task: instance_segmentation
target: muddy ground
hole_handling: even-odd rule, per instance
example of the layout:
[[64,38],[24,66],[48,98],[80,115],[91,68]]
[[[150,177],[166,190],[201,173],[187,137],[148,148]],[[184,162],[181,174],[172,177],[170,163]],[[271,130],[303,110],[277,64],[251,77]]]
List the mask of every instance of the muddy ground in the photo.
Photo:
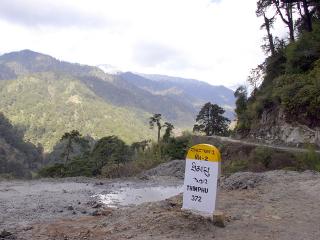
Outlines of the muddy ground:
[[126,206],[117,205],[115,209],[99,203],[99,199],[92,196],[102,192],[111,192],[119,188],[137,188],[153,186],[180,186],[182,179],[163,177],[144,177],[144,179],[108,180],[85,179],[41,180],[24,182],[18,181],[0,183],[0,229],[6,229],[10,234],[2,239],[40,240],[91,239],[187,239],[253,239],[320,240],[320,174],[308,171],[301,173],[286,171],[272,171],[264,173],[238,173],[227,178],[222,178],[218,198],[218,204],[217,208],[226,214],[228,220],[224,229],[214,225],[209,220],[181,211],[181,195],[157,202]]

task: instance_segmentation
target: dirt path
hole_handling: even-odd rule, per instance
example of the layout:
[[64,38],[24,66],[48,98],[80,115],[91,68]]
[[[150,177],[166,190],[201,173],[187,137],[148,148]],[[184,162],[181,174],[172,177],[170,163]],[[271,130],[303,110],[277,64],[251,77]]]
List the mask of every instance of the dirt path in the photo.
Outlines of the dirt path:
[[[299,173],[295,172],[273,171],[259,174],[247,173],[238,173],[222,180],[218,200],[218,209],[225,212],[229,220],[224,228],[217,227],[207,220],[181,211],[181,195],[159,202],[141,204],[137,206],[131,206],[115,208],[108,208],[104,207],[97,209],[96,216],[84,215],[54,217],[47,221],[31,221],[24,229],[18,228],[12,231],[17,239],[25,240],[29,239],[40,240],[61,240],[68,239],[72,240],[91,239],[99,240],[106,239],[160,239],[226,239],[230,240],[243,239],[272,239],[295,240],[320,240],[320,174],[311,172]],[[161,184],[173,184],[172,180],[164,179]],[[19,215],[15,215],[15,221],[20,222]],[[149,184],[154,180],[147,180],[145,184]],[[101,185],[91,185],[94,188]],[[11,224],[14,218],[10,218]]]
[[[237,143],[254,146],[258,146],[276,149],[284,151],[295,152],[307,152],[310,150],[303,148],[295,147],[291,147],[276,145],[268,144],[257,142],[248,141],[244,140],[239,140],[228,137],[214,136],[206,136],[206,138],[211,139],[209,138],[216,139],[217,139],[223,142],[228,142]],[[320,153],[320,150],[316,150],[315,152]]]

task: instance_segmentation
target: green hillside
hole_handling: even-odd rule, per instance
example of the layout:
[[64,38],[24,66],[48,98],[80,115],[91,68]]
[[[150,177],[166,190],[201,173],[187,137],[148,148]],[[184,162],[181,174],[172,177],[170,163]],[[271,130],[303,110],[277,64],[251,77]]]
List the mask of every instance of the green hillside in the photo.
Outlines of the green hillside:
[[193,107],[183,101],[183,99],[177,100],[167,96],[160,96],[149,92],[116,75],[106,74],[100,69],[96,67],[60,61],[50,56],[28,50],[10,53],[0,56],[0,80],[14,80],[22,76],[27,76],[30,74],[48,72],[67,75],[84,83],[94,94],[113,106],[137,109],[151,114],[156,113],[162,113],[165,119],[177,125],[185,127],[192,125],[196,112]]
[[24,138],[23,132],[11,124],[4,114],[0,112],[0,177],[31,177],[31,172],[39,167],[42,161],[42,146],[36,146],[30,142],[26,142],[22,139]]
[[[260,0],[257,5],[257,17],[264,17],[265,24],[261,27],[266,29],[267,36],[264,48],[269,55],[262,64],[252,70],[251,75],[249,79],[254,89],[248,98],[245,88],[241,87],[236,91],[237,100],[236,102],[237,108],[238,124],[236,130],[243,136],[273,137],[275,139],[283,133],[271,129],[276,125],[283,125],[286,123],[293,125],[301,125],[305,128],[317,130],[320,126],[320,18],[320,14],[318,6],[312,1],[303,3],[306,7],[300,16],[295,15],[287,16],[294,20],[287,23],[291,28],[287,39],[274,38],[271,32],[274,19],[269,19],[264,15],[276,2]],[[290,3],[284,3],[278,7],[277,14],[286,9],[293,11],[297,10],[297,6]],[[262,82],[259,87],[256,85],[262,77]]]
[[[46,151],[50,151],[60,137],[66,132],[74,129],[79,130],[82,135],[90,135],[93,139],[115,134],[128,143],[145,139],[155,138],[156,133],[149,129],[148,119],[155,113],[161,113],[164,121],[172,123],[177,130],[189,129],[193,126],[196,114],[200,110],[199,99],[189,94],[160,94],[156,91],[151,91],[145,87],[144,83],[138,85],[135,77],[143,78],[134,74],[127,76],[107,74],[97,67],[83,65],[61,61],[47,55],[27,50],[8,53],[0,56],[0,109],[13,123],[25,132],[25,139],[35,144],[41,143]],[[167,80],[163,82],[165,89],[182,88],[187,83],[188,91],[198,85],[199,81],[180,79],[178,85],[173,81]],[[216,103],[234,92],[226,88],[222,97],[212,93]],[[204,92],[209,85],[196,90],[199,95],[210,95],[210,91]],[[151,85],[155,84],[155,80],[143,79]],[[230,98],[228,105],[232,105],[234,99]]]
[[128,142],[130,142],[153,137],[153,133],[148,127],[147,122],[150,115],[140,110],[116,106],[110,104],[94,94],[85,84],[78,80],[68,76],[50,72],[52,73],[41,73],[22,76],[15,80],[8,80],[0,81],[0,110],[16,125],[25,130],[25,138],[34,143],[40,142],[44,146],[45,150],[50,150],[61,136],[65,132],[73,129],[77,129],[84,135],[89,135],[96,138],[115,134]]

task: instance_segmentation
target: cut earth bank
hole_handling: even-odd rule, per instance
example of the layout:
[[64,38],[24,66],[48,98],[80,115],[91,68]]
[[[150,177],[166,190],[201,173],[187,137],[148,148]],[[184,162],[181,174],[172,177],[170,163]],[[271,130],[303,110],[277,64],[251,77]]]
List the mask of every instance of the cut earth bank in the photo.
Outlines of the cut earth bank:
[[[116,194],[127,189],[141,189],[132,193],[136,197],[131,199],[137,203],[163,199],[181,190],[184,161],[173,161],[160,166],[144,174],[138,178],[111,180],[103,180],[80,178],[54,179],[46,179],[30,181],[0,181],[0,239],[42,240],[121,239],[230,239],[277,239],[292,240],[299,239],[320,240],[320,174],[315,172],[307,171],[301,173],[290,171],[273,171],[262,173],[251,173],[247,172],[237,173],[221,179],[217,208],[225,213],[227,219],[225,228],[220,228],[214,225],[209,220],[181,211],[182,198],[180,194],[162,201],[148,202],[135,205],[126,202]],[[165,192],[154,199],[143,193],[155,188],[160,191],[168,187],[172,190]],[[101,194],[110,197],[101,198]]]

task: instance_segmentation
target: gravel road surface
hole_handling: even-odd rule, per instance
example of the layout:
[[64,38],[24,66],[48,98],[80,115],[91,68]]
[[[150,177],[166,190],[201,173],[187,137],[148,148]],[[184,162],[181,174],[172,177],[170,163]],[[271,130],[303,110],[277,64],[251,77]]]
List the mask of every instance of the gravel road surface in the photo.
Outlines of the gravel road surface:
[[[221,179],[217,208],[226,214],[226,224],[225,228],[216,227],[210,220],[181,211],[182,198],[181,194],[174,197],[169,196],[178,193],[183,180],[177,178],[149,176],[143,180],[135,179],[103,180],[81,178],[75,179],[52,180],[48,179],[31,181],[6,181],[0,182],[0,230],[6,229],[0,239],[43,240],[71,240],[134,239],[138,240],[147,239],[226,239],[230,240],[251,239],[320,240],[320,174],[308,171],[302,173],[287,171],[272,171],[263,173],[238,173]],[[135,194],[140,201],[138,205],[126,204],[123,199],[115,197],[131,189],[140,189],[129,194]],[[151,189],[165,190],[168,186],[178,192],[169,191],[151,200],[143,191],[150,193]],[[113,206],[101,203],[101,196],[108,196],[111,192],[116,202]],[[146,202],[140,200],[145,198]]]

